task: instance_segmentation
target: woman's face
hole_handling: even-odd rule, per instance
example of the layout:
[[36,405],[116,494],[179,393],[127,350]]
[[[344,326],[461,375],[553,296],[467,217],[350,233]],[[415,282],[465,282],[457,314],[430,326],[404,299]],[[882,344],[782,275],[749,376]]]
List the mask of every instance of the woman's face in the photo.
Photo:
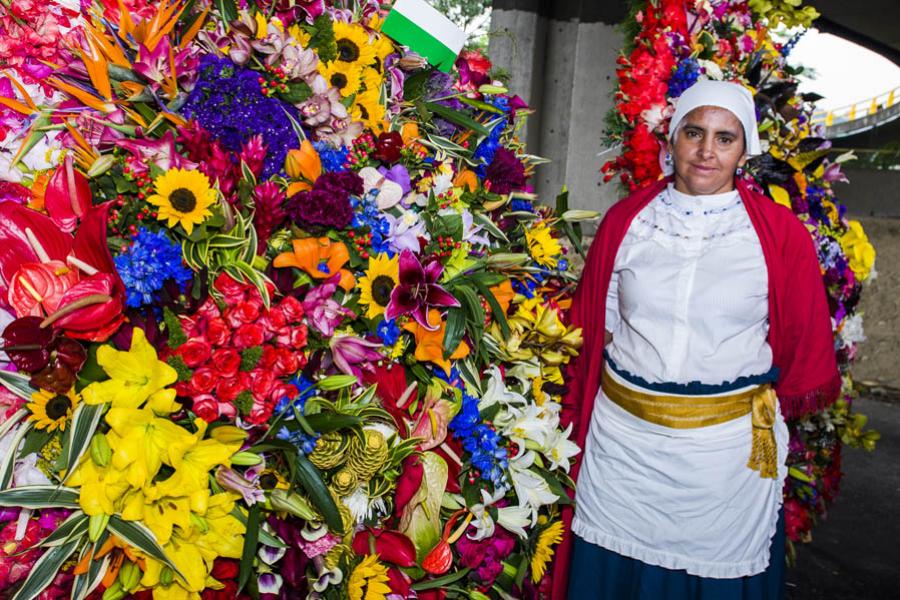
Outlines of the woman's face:
[[676,133],[672,149],[675,174],[675,190],[691,195],[706,195],[732,191],[735,171],[746,162],[745,143],[742,125],[735,115],[726,109],[710,106],[701,106],[688,113],[683,119]]

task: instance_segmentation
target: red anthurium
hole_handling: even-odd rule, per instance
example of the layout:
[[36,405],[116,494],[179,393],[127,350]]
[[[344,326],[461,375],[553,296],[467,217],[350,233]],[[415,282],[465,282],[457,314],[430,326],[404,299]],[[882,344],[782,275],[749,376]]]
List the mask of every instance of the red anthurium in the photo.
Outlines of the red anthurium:
[[62,164],[58,166],[48,182],[45,194],[45,206],[54,224],[63,231],[68,232],[74,231],[78,220],[84,216],[90,207],[92,195],[87,179],[73,167],[73,154],[69,154]]
[[406,409],[416,397],[416,384],[407,385],[407,379],[404,366],[396,364],[385,364],[383,365],[375,365],[372,370],[363,372],[363,380],[366,385],[375,384],[377,396],[381,399],[383,408],[389,412],[394,419],[395,423],[403,437],[407,437],[408,430]]
[[373,553],[377,554],[381,560],[402,567],[411,567],[416,565],[416,550],[412,540],[405,535],[397,531],[372,528],[368,528],[358,532],[353,538],[352,545],[353,551],[362,556]]
[[440,575],[447,572],[452,564],[453,558],[449,540],[452,530],[460,516],[468,511],[463,509],[453,514],[444,527],[442,538],[437,544],[426,556],[422,562],[422,568],[427,572],[433,575]]
[[98,273],[82,279],[64,294],[60,301],[61,308],[54,314],[59,316],[55,321],[55,325],[65,330],[68,335],[74,338],[92,341],[105,341],[115,332],[124,320],[123,309],[123,295],[116,293],[115,277],[108,273]]
[[395,515],[400,515],[418,491],[421,485],[424,474],[424,468],[422,464],[421,459],[418,455],[413,455],[408,457],[403,461],[402,466],[403,470],[397,481],[397,484],[394,501],[395,509]]
[[71,236],[59,230],[50,218],[43,214],[15,202],[3,201],[0,205],[0,276],[3,286],[2,292],[5,294],[10,282],[23,263],[38,263],[53,260],[65,261],[72,248],[73,241]]
[[59,260],[52,260],[45,263],[23,263],[11,280],[7,300],[16,312],[17,316],[31,316],[42,317],[56,311],[64,293],[78,282],[78,273]]
[[393,567],[388,570],[387,575],[389,579],[388,584],[393,593],[403,598],[407,598],[410,597],[411,585],[411,578],[398,568]]
[[427,315],[429,307],[457,307],[461,305],[454,296],[437,283],[443,272],[443,267],[439,261],[430,261],[427,266],[423,266],[415,254],[405,248],[399,255],[399,282],[392,292],[389,302],[385,310],[385,319],[394,319],[405,314],[410,314],[427,331],[436,331],[440,325],[429,323]]

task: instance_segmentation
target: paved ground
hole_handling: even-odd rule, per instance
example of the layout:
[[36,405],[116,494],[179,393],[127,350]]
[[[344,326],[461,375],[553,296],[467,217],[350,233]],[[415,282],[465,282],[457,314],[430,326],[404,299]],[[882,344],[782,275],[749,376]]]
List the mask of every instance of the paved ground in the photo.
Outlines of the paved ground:
[[875,452],[870,454],[860,450],[844,449],[844,477],[840,496],[832,507],[827,518],[814,529],[814,542],[798,548],[797,567],[788,573],[788,600],[877,600],[900,599],[900,514],[897,509],[900,498],[900,403],[861,399],[856,404],[856,410],[869,416],[871,426],[880,431],[882,437]]

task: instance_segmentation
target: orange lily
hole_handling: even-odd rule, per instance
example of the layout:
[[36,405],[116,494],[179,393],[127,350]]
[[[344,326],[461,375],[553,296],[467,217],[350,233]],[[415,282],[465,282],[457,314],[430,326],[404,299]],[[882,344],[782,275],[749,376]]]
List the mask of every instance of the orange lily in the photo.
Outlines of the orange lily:
[[418,124],[413,122],[406,122],[401,129],[401,136],[405,146],[409,146],[413,142],[420,138],[420,134]]
[[438,328],[431,332],[414,320],[402,325],[405,330],[414,334],[416,345],[415,358],[420,361],[429,361],[441,367],[449,377],[451,369],[450,360],[460,359],[469,355],[471,348],[462,340],[448,359],[444,359],[444,340],[446,328],[446,322],[441,318],[440,311],[431,308],[428,313],[428,321],[431,325],[439,322]]
[[326,237],[306,238],[293,240],[292,245],[293,251],[283,253],[274,258],[273,264],[276,268],[287,267],[297,267],[316,279],[326,279],[331,277],[336,273],[340,273],[340,287],[346,291],[351,290],[357,284],[355,278],[351,272],[343,267],[349,260],[349,251],[343,242],[335,242]]
[[503,310],[504,314],[508,312],[509,307],[515,295],[509,278],[501,283],[490,288],[491,293],[493,294]]
[[305,181],[293,182],[286,191],[289,196],[301,191],[309,190],[322,173],[322,166],[319,154],[308,140],[304,140],[299,149],[293,149],[288,152],[285,161],[285,168],[289,176],[293,179],[302,179]]
[[458,173],[453,182],[454,187],[466,187],[471,192],[476,192],[478,185],[477,175],[472,171],[468,169],[464,169]]

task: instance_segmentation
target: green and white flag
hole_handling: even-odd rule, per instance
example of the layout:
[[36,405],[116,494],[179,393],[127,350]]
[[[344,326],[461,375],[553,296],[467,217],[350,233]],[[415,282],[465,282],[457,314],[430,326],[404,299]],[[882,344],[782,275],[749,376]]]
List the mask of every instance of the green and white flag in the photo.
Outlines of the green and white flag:
[[466,33],[424,0],[397,0],[382,26],[382,32],[400,44],[407,46],[413,51],[428,59],[430,63],[441,71],[449,72],[466,41]]

